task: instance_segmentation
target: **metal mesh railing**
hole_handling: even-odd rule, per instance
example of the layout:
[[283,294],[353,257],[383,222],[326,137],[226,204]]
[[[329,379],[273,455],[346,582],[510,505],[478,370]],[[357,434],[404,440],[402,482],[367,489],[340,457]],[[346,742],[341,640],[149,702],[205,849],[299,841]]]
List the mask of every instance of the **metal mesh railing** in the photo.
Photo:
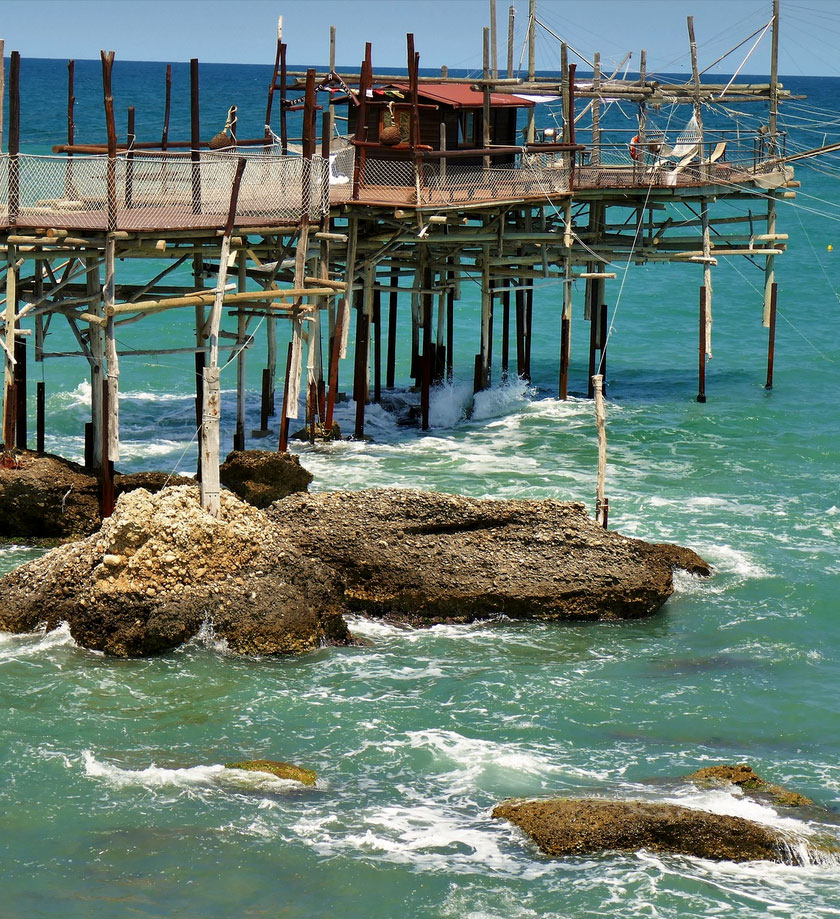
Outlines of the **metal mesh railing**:
[[437,161],[423,163],[418,171],[411,160],[384,160],[368,157],[365,161],[360,184],[360,197],[361,201],[406,203],[425,205],[523,199],[568,192],[570,171],[566,163],[552,160],[544,163],[540,157],[527,157],[518,166],[444,165]]
[[247,162],[237,205],[237,218],[270,224],[297,223],[304,214],[317,221],[328,211],[331,200],[345,200],[350,194],[354,149],[342,150],[328,159],[276,155],[271,147],[269,152],[245,152],[202,153],[197,163],[187,154],[118,155],[110,166],[108,156],[50,156],[20,155],[14,164],[7,155],[0,157],[0,215],[6,224],[12,219],[16,225],[108,230],[109,193],[111,189],[111,229],[186,229],[224,225],[238,156],[245,155]]

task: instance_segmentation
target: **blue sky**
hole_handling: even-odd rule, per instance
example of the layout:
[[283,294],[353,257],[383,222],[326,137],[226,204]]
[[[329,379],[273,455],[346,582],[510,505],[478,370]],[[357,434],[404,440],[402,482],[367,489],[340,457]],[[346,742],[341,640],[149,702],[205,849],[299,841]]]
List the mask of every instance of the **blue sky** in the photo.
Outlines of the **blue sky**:
[[[8,52],[14,49],[29,57],[97,58],[100,48],[116,50],[118,59],[180,61],[195,57],[206,62],[273,62],[277,20],[282,13],[291,62],[323,64],[328,58],[330,24],[337,27],[338,64],[345,69],[357,68],[366,40],[372,41],[375,68],[404,65],[406,31],[413,31],[423,67],[481,68],[482,27],[489,23],[489,0],[153,0],[0,0],[0,35]],[[689,67],[686,17],[693,14],[702,68],[770,19],[771,0],[538,0],[538,16],[554,31],[587,56],[599,49],[606,67],[633,50],[634,69],[644,46],[651,71],[687,71]],[[840,0],[782,0],[781,24],[782,46],[780,70],[783,74],[840,75]],[[537,66],[555,69],[559,54],[557,43],[540,28],[537,45]],[[497,0],[500,65],[505,66],[509,0]],[[769,33],[755,52],[744,72],[767,73],[769,66]],[[528,0],[516,0],[516,62],[520,59],[528,8]],[[749,48],[751,42],[715,70],[733,72]]]

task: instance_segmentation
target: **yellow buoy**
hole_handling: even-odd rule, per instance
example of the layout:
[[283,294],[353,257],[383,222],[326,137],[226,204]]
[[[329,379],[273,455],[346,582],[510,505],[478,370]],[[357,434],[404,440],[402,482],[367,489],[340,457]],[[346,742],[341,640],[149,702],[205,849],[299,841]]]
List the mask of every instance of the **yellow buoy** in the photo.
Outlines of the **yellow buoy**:
[[833,251],[833,246],[832,244],[828,244],[827,249],[828,252]]

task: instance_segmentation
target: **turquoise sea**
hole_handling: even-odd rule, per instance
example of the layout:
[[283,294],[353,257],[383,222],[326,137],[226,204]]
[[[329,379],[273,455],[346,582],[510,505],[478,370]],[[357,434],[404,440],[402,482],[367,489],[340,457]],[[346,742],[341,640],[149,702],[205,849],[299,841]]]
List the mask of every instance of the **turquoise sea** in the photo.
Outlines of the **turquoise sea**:
[[[493,805],[509,796],[571,795],[675,801],[785,826],[792,817],[727,791],[697,791],[679,777],[704,765],[749,761],[758,772],[816,799],[803,830],[840,837],[840,336],[840,222],[838,159],[798,166],[799,196],[779,206],[779,230],[790,234],[788,252],[776,261],[780,303],[774,389],[764,390],[767,332],[761,327],[762,273],[743,258],[714,268],[714,356],[707,366],[707,404],[696,403],[698,266],[631,266],[607,286],[613,333],[607,357],[610,526],[633,536],[691,546],[715,565],[711,581],[678,575],[676,593],[656,617],[624,624],[532,625],[501,621],[416,631],[358,619],[352,624],[365,646],[326,649],[295,659],[234,659],[207,633],[174,653],[150,660],[116,661],[77,647],[64,627],[48,634],[0,635],[0,916],[10,919],[113,917],[289,917],[515,919],[538,917],[827,917],[840,915],[840,865],[732,865],[647,852],[548,861],[516,830],[489,817]],[[381,407],[370,406],[367,428],[373,442],[294,447],[320,490],[396,486],[492,497],[549,497],[594,503],[596,444],[593,404],[585,398],[588,331],[577,292],[569,402],[556,401],[559,286],[548,283],[536,292],[533,382],[496,383],[471,404],[472,357],[478,343],[478,300],[467,284],[459,307],[454,384],[434,393],[430,432],[403,428]],[[188,359],[124,355],[121,361],[123,469],[194,469],[192,370]],[[89,389],[81,361],[53,360],[29,369],[47,382],[48,450],[79,460]],[[24,148],[41,153],[63,138],[65,62],[23,60]],[[202,116],[209,136],[234,100],[250,134],[261,132],[268,67],[210,65],[202,69]],[[782,111],[793,142],[814,146],[838,136],[840,79],[790,78],[784,83],[809,98]],[[140,139],[160,136],[164,65],[116,63],[117,107],[136,104]],[[318,770],[317,788],[224,773],[220,764],[243,758],[286,759]],[[77,63],[78,138],[104,137],[98,62]],[[126,327],[122,343],[128,350],[186,333],[186,320],[162,316]],[[176,65],[173,136],[187,136],[187,65]],[[257,425],[261,338],[249,363],[249,430]],[[222,375],[225,446],[231,445],[235,369]],[[0,547],[0,572],[11,570],[41,550]],[[343,403],[337,420],[352,430],[353,404]],[[50,342],[60,350],[70,337],[57,327]],[[407,354],[402,354],[397,376],[408,386]],[[349,387],[350,357],[341,372]]]

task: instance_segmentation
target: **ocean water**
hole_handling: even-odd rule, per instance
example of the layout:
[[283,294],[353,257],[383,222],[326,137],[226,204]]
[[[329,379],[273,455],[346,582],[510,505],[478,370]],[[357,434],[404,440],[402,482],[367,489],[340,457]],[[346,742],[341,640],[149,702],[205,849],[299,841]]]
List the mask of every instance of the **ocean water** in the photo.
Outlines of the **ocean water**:
[[[797,169],[803,185],[797,201],[779,206],[779,230],[790,234],[789,249],[777,262],[779,305],[775,388],[764,390],[767,333],[761,326],[761,273],[744,259],[714,269],[714,357],[707,366],[707,404],[696,403],[698,266],[632,266],[607,288],[613,332],[607,357],[610,526],[630,535],[692,546],[715,566],[712,580],[678,575],[676,593],[656,617],[622,624],[528,625],[503,620],[417,631],[358,619],[351,624],[364,646],[324,649],[292,660],[230,657],[209,630],[179,650],[152,660],[115,661],[76,646],[65,626],[47,634],[0,635],[0,840],[3,917],[291,917],[514,919],[606,915],[618,917],[840,916],[840,865],[732,864],[645,853],[551,860],[490,812],[505,797],[555,794],[674,801],[817,835],[840,837],[840,609],[840,463],[838,307],[840,243],[837,161],[827,158]],[[585,396],[587,325],[574,319],[570,401],[556,401],[558,285],[536,291],[533,383],[499,382],[473,401],[469,387],[478,335],[477,300],[465,284],[456,331],[455,381],[433,395],[431,431],[403,428],[384,408],[370,406],[367,427],[373,441],[294,446],[320,489],[400,486],[483,496],[576,499],[593,509],[596,461],[594,410]],[[179,357],[124,356],[121,362],[123,469],[193,470],[192,368]],[[80,362],[55,359],[29,371],[47,382],[48,450],[79,459],[89,390]],[[820,806],[801,819],[725,790],[696,790],[679,778],[703,765],[747,760],[762,774],[811,796]],[[24,61],[24,144],[35,153],[60,140],[64,104],[43,91],[63,74],[63,62]],[[213,132],[213,99],[223,116],[235,87],[242,117],[260,131],[268,69],[218,66],[202,70],[203,112]],[[838,80],[798,78],[784,81],[810,98],[790,108],[791,143],[819,144],[838,115]],[[119,63],[114,81],[119,103],[138,105],[139,135],[157,136],[164,66]],[[287,759],[318,771],[315,789],[221,769],[222,763],[245,758]],[[77,64],[78,137],[101,132],[96,64]],[[123,346],[141,348],[188,329],[173,315],[126,327]],[[223,371],[225,444],[231,444],[235,371]],[[3,573],[40,553],[14,545],[0,548]],[[33,104],[41,96],[56,108],[51,136]],[[258,393],[261,340],[248,364],[252,393]],[[340,404],[338,421],[350,431],[354,405]],[[258,399],[250,396],[248,429],[258,426]],[[176,92],[186,93],[185,69],[176,69]],[[406,385],[408,356],[401,354],[397,377]],[[341,376],[349,386],[351,357]]]

